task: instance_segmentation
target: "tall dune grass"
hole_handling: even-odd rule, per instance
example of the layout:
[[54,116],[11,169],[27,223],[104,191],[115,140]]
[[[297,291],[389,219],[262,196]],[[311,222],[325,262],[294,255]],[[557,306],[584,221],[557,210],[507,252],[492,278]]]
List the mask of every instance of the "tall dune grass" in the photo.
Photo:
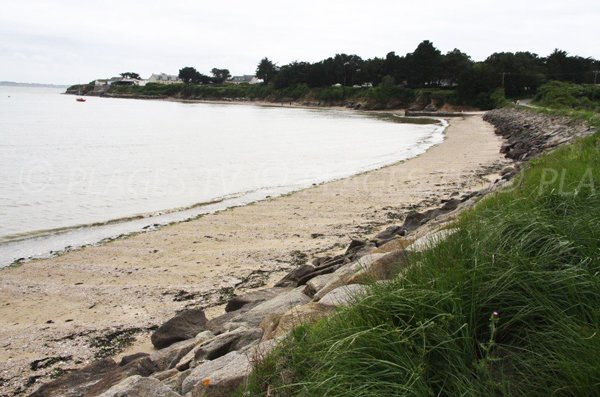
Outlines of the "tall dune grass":
[[532,161],[513,187],[485,199],[473,209],[463,214],[455,225],[459,231],[437,246],[410,257],[412,266],[391,283],[372,286],[369,293],[355,305],[315,324],[297,328],[278,349],[255,368],[244,395],[305,396],[600,396],[600,137],[594,135]]

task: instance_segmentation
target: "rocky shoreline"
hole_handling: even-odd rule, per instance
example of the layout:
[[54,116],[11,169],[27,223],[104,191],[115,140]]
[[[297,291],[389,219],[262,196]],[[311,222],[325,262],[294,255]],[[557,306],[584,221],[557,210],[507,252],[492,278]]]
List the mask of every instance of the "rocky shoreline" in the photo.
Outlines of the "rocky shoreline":
[[[91,396],[144,395],[153,396],[204,395],[213,396],[226,395],[243,382],[250,370],[252,361],[258,359],[268,351],[298,323],[317,319],[329,313],[337,306],[351,303],[353,295],[365,291],[365,284],[374,280],[385,280],[397,274],[406,250],[419,249],[440,239],[452,231],[440,231],[457,213],[504,184],[515,175],[519,166],[518,162],[501,170],[501,176],[485,190],[457,193],[444,198],[442,205],[431,207],[431,202],[423,203],[419,212],[407,210],[401,216],[402,223],[385,229],[371,238],[355,238],[341,255],[311,257],[300,250],[294,256],[293,269],[272,288],[257,290],[269,275],[259,270],[245,278],[237,291],[252,291],[233,295],[233,288],[198,295],[187,291],[173,291],[173,298],[188,302],[183,310],[159,327],[142,327],[97,337],[102,349],[114,354],[135,332],[152,332],[152,341],[157,350],[151,353],[140,353],[123,357],[118,364],[113,358],[104,358],[85,367],[65,374],[37,389],[32,396]],[[561,122],[554,118],[509,108],[488,113],[486,117],[513,148],[524,148],[527,156],[509,156],[517,152],[504,149],[507,157],[520,160],[525,160],[555,146],[547,142],[566,143],[574,137],[592,133],[583,125],[558,127],[549,135],[547,127]],[[32,361],[31,366],[52,371],[58,361],[68,359],[67,355]],[[209,320],[201,309],[226,302],[225,313]],[[371,225],[364,228],[366,236],[379,226]],[[24,386],[17,395],[34,385]],[[480,170],[488,173],[495,170]]]
[[505,141],[501,149],[501,153],[505,154],[507,158],[517,161],[525,161],[546,151],[567,143],[575,138],[591,134],[593,129],[586,123],[566,117],[545,115],[531,110],[507,107],[490,111],[484,115],[484,120],[489,122],[495,126],[497,134],[501,135]]
[[[251,363],[266,354],[297,324],[315,320],[330,313],[336,307],[351,304],[354,294],[366,292],[365,284],[372,280],[385,280],[395,276],[407,250],[421,249],[447,234],[437,230],[461,210],[473,204],[487,192],[482,190],[450,198],[440,207],[421,212],[409,212],[402,225],[389,227],[369,240],[353,240],[343,254],[332,257],[318,257],[293,269],[273,287],[233,296],[228,301],[223,314],[208,321],[203,309],[191,308],[182,310],[152,333],[151,339],[157,353],[137,353],[123,357],[119,363],[110,358],[101,360],[40,387],[32,396],[177,396],[181,395],[202,396],[228,396],[243,382],[251,370]],[[491,191],[508,179],[503,178],[493,185]]]

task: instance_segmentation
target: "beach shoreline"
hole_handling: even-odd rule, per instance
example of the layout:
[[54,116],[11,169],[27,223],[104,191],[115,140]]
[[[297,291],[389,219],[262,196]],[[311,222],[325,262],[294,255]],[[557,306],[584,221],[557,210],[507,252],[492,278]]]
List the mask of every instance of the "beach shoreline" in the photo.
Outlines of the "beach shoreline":
[[[2,270],[0,314],[5,320],[0,329],[2,341],[0,377],[4,380],[0,395],[24,384],[28,378],[34,377],[34,382],[22,390],[31,390],[57,372],[77,368],[99,356],[96,340],[116,331],[140,342],[136,346],[147,345],[148,330],[170,317],[177,310],[190,306],[206,308],[209,316],[218,314],[227,298],[233,293],[271,285],[294,266],[321,255],[337,253],[354,237],[368,236],[398,222],[409,209],[430,207],[456,194],[485,187],[508,162],[500,153],[501,139],[495,135],[493,127],[475,115],[452,120],[446,131],[446,139],[417,157],[345,178],[332,181],[283,195],[205,215],[198,218],[94,246],[85,247],[48,259],[36,260]],[[53,365],[33,370],[30,363],[48,357],[57,357]]]
[[[436,127],[428,138],[420,142],[410,150],[414,152],[406,157],[362,167],[349,172],[308,183],[274,186],[267,186],[251,191],[231,192],[224,196],[213,197],[201,202],[173,208],[166,208],[146,213],[136,213],[113,219],[107,219],[88,224],[78,224],[51,229],[33,230],[9,236],[0,242],[0,268],[19,266],[32,260],[47,259],[86,247],[102,244],[177,223],[189,221],[207,214],[221,211],[233,207],[246,205],[270,198],[292,193],[314,186],[336,181],[387,167],[421,155],[433,146],[443,142],[444,132],[448,125],[444,118],[424,117],[405,117],[392,110],[388,111],[359,111],[345,108],[296,106],[285,104],[285,108],[317,109],[326,111],[337,110],[369,117],[384,118],[386,122],[416,124],[429,124]],[[226,101],[212,101],[173,99],[171,101],[207,104],[232,104]],[[235,102],[234,104],[248,106],[273,107],[269,102]]]

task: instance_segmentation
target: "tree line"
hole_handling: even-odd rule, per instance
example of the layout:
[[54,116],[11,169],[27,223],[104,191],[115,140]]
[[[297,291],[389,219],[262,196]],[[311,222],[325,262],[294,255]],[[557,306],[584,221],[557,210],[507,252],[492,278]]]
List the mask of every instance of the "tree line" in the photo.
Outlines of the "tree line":
[[467,54],[457,49],[444,54],[427,40],[420,43],[414,51],[403,56],[391,52],[382,58],[363,59],[357,55],[339,54],[321,61],[313,63],[296,61],[279,67],[266,57],[257,65],[256,76],[278,89],[306,83],[308,87],[322,87],[336,84],[351,86],[368,84],[379,85],[386,79],[388,85],[393,78],[393,84],[411,88],[436,87],[455,87],[460,96],[488,95],[497,88],[503,87],[507,96],[512,97],[531,94],[543,83],[550,80],[556,80],[577,83],[592,83],[597,79],[600,62],[596,59],[570,55],[566,52],[558,49],[545,58],[530,52],[506,52],[494,53],[482,62],[476,62]]

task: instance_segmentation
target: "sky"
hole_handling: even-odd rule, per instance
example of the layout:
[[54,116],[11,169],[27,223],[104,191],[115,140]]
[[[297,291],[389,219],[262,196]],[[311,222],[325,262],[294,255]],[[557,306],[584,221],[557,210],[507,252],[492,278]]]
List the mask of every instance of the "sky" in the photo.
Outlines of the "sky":
[[184,66],[192,66],[206,74],[214,67],[229,69],[233,75],[253,74],[259,61],[265,56],[281,65],[297,60],[315,62],[339,53],[356,54],[364,58],[382,57],[391,51],[401,54],[411,53],[422,40],[429,40],[444,53],[457,48],[482,61],[493,52],[527,50],[545,57],[557,47],[575,55],[600,59],[600,2],[596,0],[547,0],[543,1],[507,0],[426,1],[359,0],[305,0],[299,1],[269,0],[213,2],[198,0],[107,0],[97,1],[73,0],[0,0],[0,81],[74,84],[114,76],[126,71],[137,72],[143,77],[160,72],[175,74]]

